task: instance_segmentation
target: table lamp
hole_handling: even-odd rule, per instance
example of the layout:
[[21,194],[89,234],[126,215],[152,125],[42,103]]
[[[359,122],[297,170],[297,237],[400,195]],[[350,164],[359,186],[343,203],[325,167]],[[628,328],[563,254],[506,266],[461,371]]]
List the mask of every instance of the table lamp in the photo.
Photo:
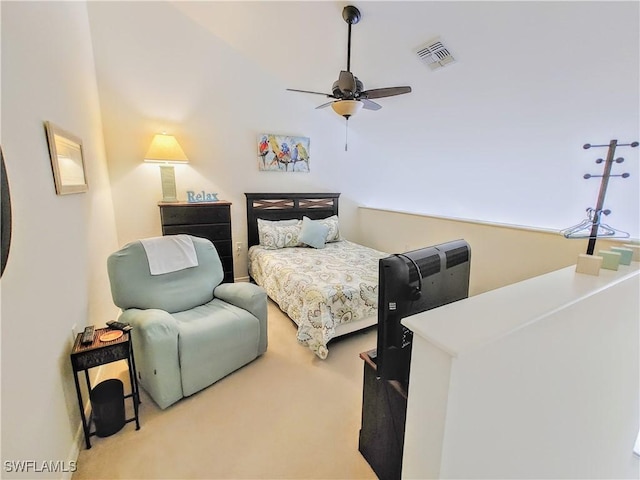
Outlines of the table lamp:
[[179,163],[188,163],[188,159],[185,154],[180,145],[174,136],[164,133],[155,135],[149,147],[144,159],[145,162],[160,163],[161,181],[162,184],[163,202],[177,202],[174,164]]

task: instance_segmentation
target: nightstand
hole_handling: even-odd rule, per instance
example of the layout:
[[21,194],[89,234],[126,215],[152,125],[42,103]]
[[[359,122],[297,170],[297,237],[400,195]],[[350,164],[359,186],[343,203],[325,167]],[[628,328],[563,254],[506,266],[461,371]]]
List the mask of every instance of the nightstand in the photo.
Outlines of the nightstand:
[[230,209],[232,203],[223,201],[215,202],[189,203],[184,202],[170,203],[159,202],[159,204],[163,235],[187,234],[208,239],[213,243],[221,260],[224,272],[223,282],[234,282],[234,274],[232,240],[232,231]]
[[94,341],[90,344],[86,345],[81,344],[82,333],[78,334],[75,341],[70,355],[84,434],[87,449],[91,449],[90,436],[97,434],[91,430],[92,413],[87,421],[84,409],[84,404],[78,376],[79,371],[84,371],[88,393],[92,389],[88,373],[89,369],[120,360],[127,360],[131,390],[131,394],[125,396],[124,399],[131,398],[133,402],[134,412],[134,417],[126,420],[126,424],[135,420],[136,430],[140,429],[138,406],[140,402],[135,363],[131,340],[131,334],[127,331],[118,339],[104,342],[100,341],[100,336],[105,333],[115,331],[109,328],[95,329]]

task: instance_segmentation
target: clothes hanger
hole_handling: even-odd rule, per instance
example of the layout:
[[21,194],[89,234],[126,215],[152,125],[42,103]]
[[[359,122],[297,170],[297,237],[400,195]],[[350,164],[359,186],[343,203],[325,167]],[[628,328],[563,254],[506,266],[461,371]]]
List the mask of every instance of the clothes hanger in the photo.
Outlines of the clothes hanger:
[[574,239],[581,238],[598,238],[602,237],[619,238],[626,238],[630,235],[625,232],[618,231],[605,224],[599,223],[597,226],[597,233],[593,235],[593,224],[590,224],[582,228],[572,232],[567,233],[563,233],[565,237]]
[[[630,238],[630,233],[618,230],[617,230],[604,223],[600,223],[599,226],[600,227],[604,229],[610,230],[612,232],[609,236],[615,238]],[[600,236],[599,232],[597,236]]]
[[[596,211],[592,208],[586,208],[587,217],[579,223],[571,227],[568,227],[560,232],[567,238],[585,238],[590,236],[594,225],[595,224],[600,225],[599,219],[596,219]],[[608,210],[601,212],[607,215],[611,212]],[[583,234],[588,231],[588,236]],[[611,232],[609,232],[610,236]]]
[[588,208],[586,209],[588,216],[585,220],[584,218],[580,223],[562,230],[561,229],[561,233],[567,238],[574,238],[573,235],[575,233],[585,229],[585,228],[589,227],[589,228],[593,226],[593,208]]
[[[588,217],[578,224],[563,230],[560,232],[567,238],[596,238],[600,237],[621,238],[627,238],[631,235],[629,233],[617,230],[610,226],[601,222],[600,219],[600,215],[596,218],[597,211],[592,208],[586,208]],[[599,214],[608,215],[612,212],[609,210],[603,210]],[[593,228],[597,224],[597,230],[594,236]]]

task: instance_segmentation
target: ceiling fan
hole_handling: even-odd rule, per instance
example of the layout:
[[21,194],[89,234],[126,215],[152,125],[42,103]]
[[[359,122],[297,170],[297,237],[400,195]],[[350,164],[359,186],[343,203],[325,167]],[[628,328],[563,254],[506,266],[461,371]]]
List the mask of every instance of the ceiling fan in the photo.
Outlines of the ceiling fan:
[[290,91],[322,95],[332,100],[315,108],[320,109],[330,105],[335,112],[342,116],[347,120],[361,109],[374,110],[379,110],[382,106],[371,100],[410,93],[412,88],[408,86],[392,87],[364,90],[364,84],[350,71],[351,43],[351,26],[360,22],[361,12],[354,6],[349,5],[343,8],[342,17],[348,25],[347,69],[340,72],[338,80],[334,82],[330,93],[326,93],[295,89],[286,89]]

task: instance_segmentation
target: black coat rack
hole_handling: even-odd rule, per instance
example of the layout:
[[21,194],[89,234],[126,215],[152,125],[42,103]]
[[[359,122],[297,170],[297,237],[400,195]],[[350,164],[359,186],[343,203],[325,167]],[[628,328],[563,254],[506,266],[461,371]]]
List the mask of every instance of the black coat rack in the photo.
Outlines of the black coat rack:
[[597,238],[602,237],[620,237],[625,238],[630,237],[628,233],[616,230],[601,222],[602,215],[608,215],[612,211],[603,209],[605,197],[610,177],[615,177],[628,178],[630,173],[614,174],[610,173],[614,162],[620,164],[624,162],[624,158],[615,158],[615,152],[617,147],[637,147],[640,143],[637,141],[620,145],[617,140],[613,139],[608,145],[592,145],[587,143],[583,147],[584,149],[608,147],[608,151],[606,160],[600,158],[596,160],[597,165],[604,162],[604,170],[602,175],[585,174],[583,179],[597,178],[601,178],[601,184],[595,208],[587,208],[588,219],[572,227],[562,230],[562,232],[566,238],[589,238],[587,250],[587,255],[593,255]]

